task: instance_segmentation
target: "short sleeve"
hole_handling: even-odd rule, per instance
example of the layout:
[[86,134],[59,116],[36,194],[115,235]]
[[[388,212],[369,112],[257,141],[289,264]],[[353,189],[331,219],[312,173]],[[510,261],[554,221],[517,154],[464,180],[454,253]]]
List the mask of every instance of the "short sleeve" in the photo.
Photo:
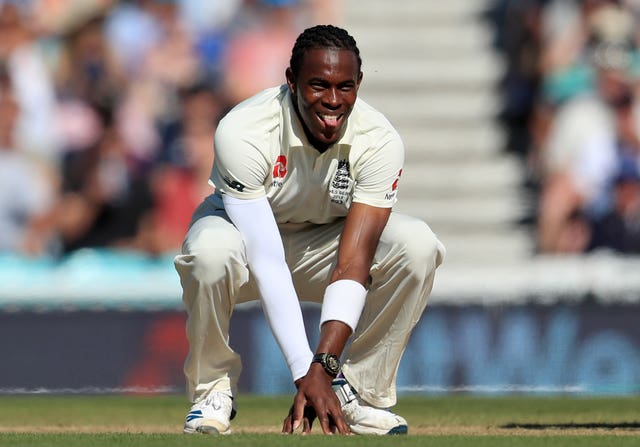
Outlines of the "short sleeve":
[[233,120],[221,120],[216,131],[214,143],[214,150],[215,154],[213,167],[210,180],[216,191],[240,199],[250,199],[262,197],[266,194],[264,184],[269,172],[269,166],[267,160],[260,150],[261,143],[248,126],[241,126]]
[[391,208],[397,200],[397,192],[404,161],[404,146],[399,136],[395,134],[379,147],[373,147],[366,151],[358,162],[358,168],[356,176],[356,184],[352,201],[383,208]]

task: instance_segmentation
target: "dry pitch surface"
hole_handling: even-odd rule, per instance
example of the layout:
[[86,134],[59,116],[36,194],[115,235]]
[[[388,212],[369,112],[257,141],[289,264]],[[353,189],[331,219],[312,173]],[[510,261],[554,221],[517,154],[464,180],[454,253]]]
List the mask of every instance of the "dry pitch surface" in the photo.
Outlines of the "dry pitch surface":
[[[432,426],[410,426],[409,435],[444,436],[456,435],[473,436],[583,436],[596,435],[619,436],[638,435],[640,444],[640,424],[612,424],[590,427],[571,424],[565,425],[545,425],[532,427],[522,426],[507,427],[502,426],[458,425]],[[171,434],[182,433],[182,424],[166,425],[135,425],[131,424],[111,425],[23,425],[10,427],[6,426],[0,427],[0,433],[56,433],[61,434],[84,433],[90,434],[101,433],[120,433]],[[249,426],[233,427],[233,434],[280,434],[281,427],[274,425],[255,425]],[[313,434],[320,434],[319,427],[314,427]]]
[[[411,435],[444,436],[456,435],[473,436],[542,436],[637,435],[640,446],[640,397],[602,398],[558,397],[486,397],[454,396],[450,397],[402,397],[395,411],[407,418]],[[120,433],[169,434],[181,433],[183,419],[189,407],[182,396],[0,396],[0,433]],[[282,420],[290,404],[290,397],[240,396],[238,400],[239,413],[232,427],[235,434],[280,434]],[[319,427],[315,426],[313,432],[320,433]]]

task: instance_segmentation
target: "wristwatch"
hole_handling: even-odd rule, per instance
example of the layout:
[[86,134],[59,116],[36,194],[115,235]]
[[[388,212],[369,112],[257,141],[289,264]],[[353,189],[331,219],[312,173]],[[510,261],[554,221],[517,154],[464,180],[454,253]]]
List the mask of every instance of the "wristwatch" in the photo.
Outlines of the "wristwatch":
[[336,377],[339,372],[341,367],[339,359],[337,355],[328,353],[319,353],[315,354],[312,360],[312,363],[320,363],[328,374],[333,377]]

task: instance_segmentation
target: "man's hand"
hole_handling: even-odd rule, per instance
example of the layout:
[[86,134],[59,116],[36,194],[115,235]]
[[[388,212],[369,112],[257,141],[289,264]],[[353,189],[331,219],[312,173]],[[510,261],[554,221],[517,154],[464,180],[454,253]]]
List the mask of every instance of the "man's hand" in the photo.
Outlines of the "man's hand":
[[293,433],[302,423],[303,427],[302,435],[310,434],[316,416],[324,434],[332,434],[336,432],[340,434],[350,434],[350,430],[342,414],[340,403],[331,386],[330,378],[319,364],[312,364],[307,375],[296,382],[297,390],[293,404],[283,424],[283,433]]

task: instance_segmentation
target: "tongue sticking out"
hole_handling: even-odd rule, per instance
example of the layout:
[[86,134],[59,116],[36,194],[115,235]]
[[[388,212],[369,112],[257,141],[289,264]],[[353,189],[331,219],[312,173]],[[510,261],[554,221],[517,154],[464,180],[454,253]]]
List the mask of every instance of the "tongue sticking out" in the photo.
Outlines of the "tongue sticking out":
[[340,119],[340,116],[331,116],[323,115],[321,118],[326,130],[334,130],[338,127]]
[[324,121],[327,126],[334,127],[338,125],[338,117],[334,116],[330,116],[332,117],[324,117]]

